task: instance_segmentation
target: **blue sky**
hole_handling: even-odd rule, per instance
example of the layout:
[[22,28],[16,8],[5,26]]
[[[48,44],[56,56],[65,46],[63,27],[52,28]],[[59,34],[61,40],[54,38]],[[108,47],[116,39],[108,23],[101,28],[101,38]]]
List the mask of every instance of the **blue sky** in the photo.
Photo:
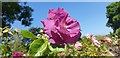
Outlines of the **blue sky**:
[[[30,27],[32,26],[37,27],[43,27],[43,26],[40,21],[41,20],[46,20],[46,17],[48,13],[49,8],[50,9],[57,9],[58,7],[63,8],[69,13],[71,17],[75,19],[79,22],[81,26],[80,26],[82,31],[80,32],[82,32],[82,36],[88,33],[90,34],[97,35],[102,35],[109,34],[109,32],[113,32],[111,31],[113,30],[107,27],[106,26],[107,19],[106,16],[106,6],[110,4],[110,2],[29,2],[26,4],[34,9],[34,13],[33,11],[32,16],[34,19],[34,21],[32,21],[32,25]],[[20,22],[16,21],[13,26],[13,28],[17,28],[16,27],[20,29],[28,29],[29,27],[22,26]]]

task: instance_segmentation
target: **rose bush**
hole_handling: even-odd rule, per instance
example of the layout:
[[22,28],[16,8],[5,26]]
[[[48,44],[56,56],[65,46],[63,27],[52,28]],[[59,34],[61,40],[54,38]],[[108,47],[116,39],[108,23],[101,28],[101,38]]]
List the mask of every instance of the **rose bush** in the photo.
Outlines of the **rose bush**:
[[[90,56],[106,56],[108,55],[113,56],[108,49],[109,46],[105,45],[107,44],[106,41],[105,42],[101,40],[105,40],[104,38],[104,37],[100,40],[99,41],[97,37],[90,34],[90,36],[88,40],[87,38],[89,37],[84,36],[75,43],[71,44],[67,44],[64,46],[59,46],[55,45],[55,46],[51,44],[50,43],[49,38],[51,37],[48,37],[45,33],[44,35],[44,31],[40,34],[36,35],[36,36],[30,32],[26,30],[21,30],[21,32],[16,32],[16,29],[12,31],[12,28],[8,33],[7,31],[8,35],[10,31],[11,32],[10,35],[11,33],[14,34],[14,36],[12,35],[10,36],[13,36],[9,38],[14,38],[14,40],[16,41],[12,43],[11,42],[13,40],[10,40],[10,42],[5,41],[0,43],[2,43],[2,55],[5,56],[22,56],[20,55],[25,56],[29,56],[27,55],[32,56],[59,56],[57,55],[62,56],[87,56],[85,55]],[[32,39],[32,42],[28,45],[26,45],[29,47],[26,52],[26,49],[24,49],[22,48],[27,47],[23,44],[22,44],[18,41],[22,41],[17,39],[18,38],[20,37],[18,37],[16,38],[15,38],[17,35],[21,36],[22,33],[22,37],[20,38],[24,37],[27,38]],[[3,28],[3,32],[5,29],[7,28]],[[3,33],[4,36],[7,33]],[[4,42],[6,42],[7,44],[6,46]],[[5,39],[5,36],[4,38],[2,37],[0,38]],[[24,45],[24,47],[20,48],[23,45]],[[113,44],[111,43],[113,42],[109,43],[109,44]],[[10,50],[9,51],[9,52],[6,51]],[[19,51],[17,52],[14,51]],[[22,45],[19,45],[20,44]],[[20,52],[22,53],[19,53]]]
[[[113,41],[108,37],[106,35],[105,39],[103,35],[102,38],[97,37],[99,36],[90,35],[92,34],[87,34],[80,39],[81,34],[80,29],[80,25],[75,19],[71,18],[69,14],[62,8],[58,8],[57,10],[51,9],[53,10],[49,10],[47,18],[47,20],[43,20],[40,22],[42,22],[44,26],[44,31],[41,27],[40,29],[37,34],[37,35],[27,30],[22,30],[18,31],[18,29],[13,30],[12,28],[4,27],[5,28],[0,28],[0,55],[9,57],[12,56],[115,56],[109,51],[108,46],[109,48],[108,42],[111,46],[115,41]],[[29,39],[31,40],[27,45],[26,43],[27,41],[24,42],[24,39]],[[58,45],[53,45],[56,44]]]

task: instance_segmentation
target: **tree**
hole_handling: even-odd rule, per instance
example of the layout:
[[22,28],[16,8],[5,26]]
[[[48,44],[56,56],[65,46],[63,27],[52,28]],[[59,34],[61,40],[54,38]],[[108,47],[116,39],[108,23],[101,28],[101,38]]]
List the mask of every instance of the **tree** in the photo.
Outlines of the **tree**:
[[120,28],[118,28],[115,33],[117,36],[118,34],[119,39],[120,37]]
[[36,27],[32,27],[28,30],[31,32],[35,35],[37,36],[37,34],[41,34],[41,30],[43,30],[43,28]]
[[120,29],[120,1],[118,2],[114,2],[107,6],[106,9],[107,7],[107,11],[106,15],[108,19],[108,21],[106,25],[107,27],[111,27],[112,28],[114,32],[113,32],[114,34],[119,27]]
[[33,10],[32,8],[26,5],[26,3],[21,3],[23,2],[19,3],[21,2],[2,2],[2,27],[9,26],[10,28],[12,23],[13,24],[15,20],[21,21],[22,25],[28,26],[31,25],[31,21],[33,21],[33,18],[31,18]]

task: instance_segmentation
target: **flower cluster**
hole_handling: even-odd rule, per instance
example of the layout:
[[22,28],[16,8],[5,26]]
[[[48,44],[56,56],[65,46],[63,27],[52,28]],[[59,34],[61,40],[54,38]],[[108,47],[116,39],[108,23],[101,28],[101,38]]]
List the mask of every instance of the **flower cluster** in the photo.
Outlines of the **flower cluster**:
[[92,36],[92,37],[92,39],[91,39],[93,44],[98,47],[100,47],[100,42],[98,42],[98,41],[95,36],[94,36],[90,35],[91,34],[86,34],[86,38],[89,39],[91,38],[91,37]]
[[75,19],[71,18],[67,12],[62,8],[58,8],[57,10],[51,9],[53,10],[49,10],[47,18],[47,20],[43,20],[41,21],[44,26],[44,30],[46,34],[50,37],[50,42],[54,44],[63,45],[70,43],[69,44],[75,43],[80,37],[81,35],[80,29],[80,25]]
[[[87,39],[90,39],[91,37],[92,36],[92,40],[91,38],[93,44],[99,47],[100,47],[100,41],[99,43],[95,36],[93,36],[89,34],[87,34],[85,35]],[[105,36],[103,40],[108,43],[111,43],[112,41],[110,38]]]

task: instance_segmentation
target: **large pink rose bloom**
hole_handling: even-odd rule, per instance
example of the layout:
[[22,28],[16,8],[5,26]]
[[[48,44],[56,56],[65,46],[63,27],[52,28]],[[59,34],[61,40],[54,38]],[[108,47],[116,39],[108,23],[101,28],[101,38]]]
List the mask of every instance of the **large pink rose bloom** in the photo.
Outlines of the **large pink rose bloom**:
[[69,44],[75,43],[80,37],[81,36],[80,27],[79,23],[74,19],[70,17],[68,13],[62,8],[58,8],[58,10],[53,10],[55,9],[49,10],[49,12],[47,18],[48,19],[43,21],[42,19],[41,23],[42,22],[44,26],[44,30],[47,35],[50,36],[50,42],[54,44],[62,45],[70,43]]

